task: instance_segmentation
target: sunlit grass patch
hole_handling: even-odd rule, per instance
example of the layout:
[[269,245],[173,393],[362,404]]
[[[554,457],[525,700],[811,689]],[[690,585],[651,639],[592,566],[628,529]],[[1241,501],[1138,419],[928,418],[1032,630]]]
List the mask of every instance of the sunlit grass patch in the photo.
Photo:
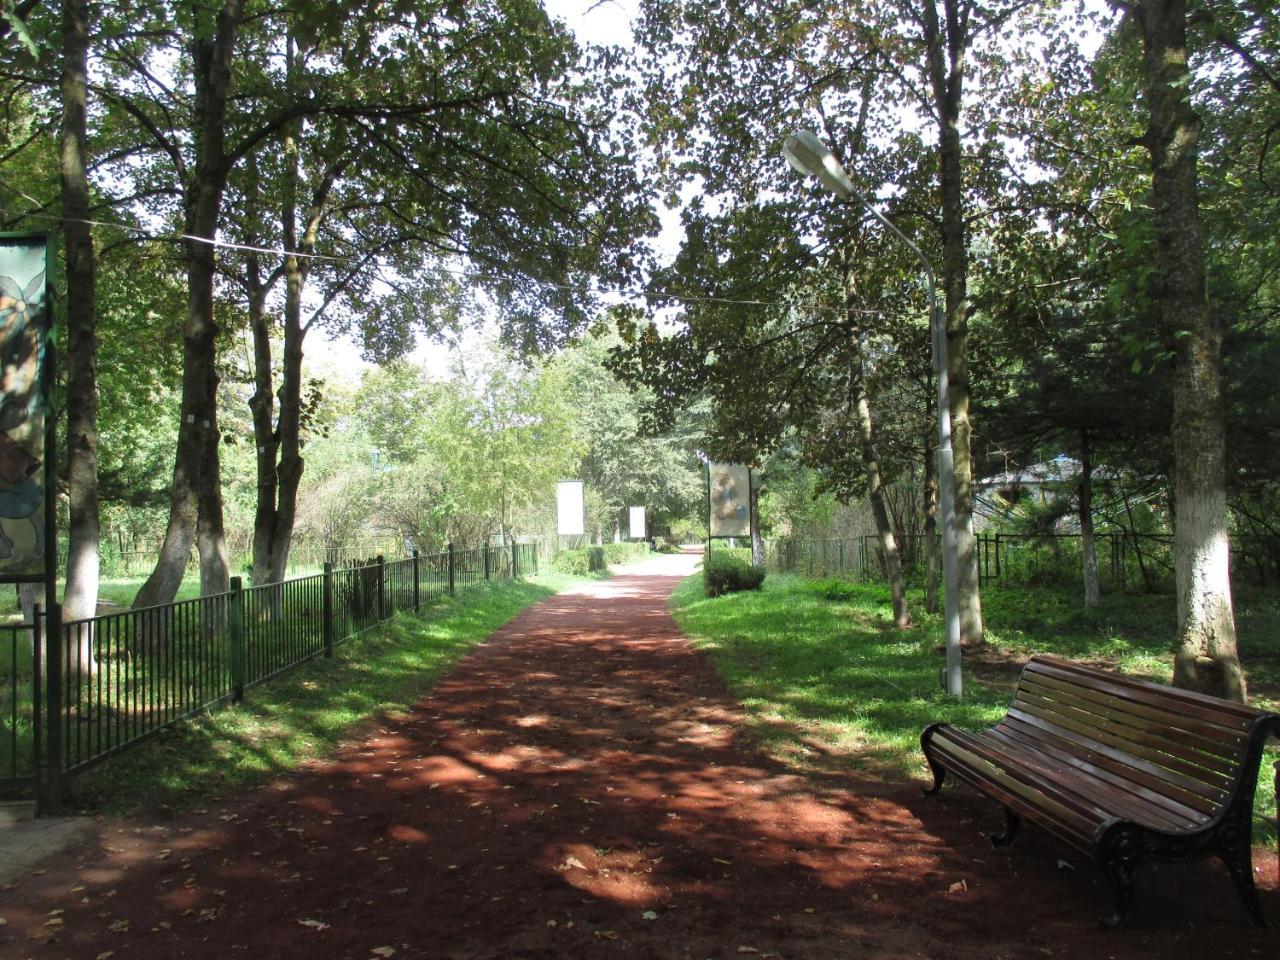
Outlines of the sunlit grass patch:
[[[858,768],[889,778],[927,778],[918,738],[926,725],[939,720],[974,729],[996,724],[1008,706],[1018,663],[1037,652],[1049,652],[1105,666],[1146,679],[1167,682],[1171,674],[1172,597],[1158,595],[1106,597],[1100,607],[1085,611],[1073,593],[1045,588],[986,586],[983,592],[984,616],[993,659],[1009,662],[1003,673],[966,669],[964,700],[948,698],[940,684],[942,625],[939,616],[923,614],[923,597],[917,592],[912,596],[915,627],[895,632],[887,587],[836,580],[810,581],[772,573],[761,592],[706,599],[698,575],[683,581],[672,598],[672,609],[683,631],[710,654],[730,688],[747,708],[751,731],[765,749],[783,761],[805,769]],[[1280,709],[1274,693],[1280,686],[1280,601],[1257,595],[1238,601],[1240,646],[1258,707]],[[1271,768],[1280,751],[1272,748],[1264,759],[1254,808],[1257,842],[1274,842],[1276,802]]]

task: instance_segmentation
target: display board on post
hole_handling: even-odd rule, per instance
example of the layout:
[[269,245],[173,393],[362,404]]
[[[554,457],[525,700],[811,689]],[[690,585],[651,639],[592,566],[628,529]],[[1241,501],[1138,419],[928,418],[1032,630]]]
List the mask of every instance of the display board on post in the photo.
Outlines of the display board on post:
[[629,508],[629,538],[635,540],[642,540],[646,539],[646,511],[644,506],[633,506]]
[[744,537],[750,539],[752,532],[752,512],[750,508],[751,472],[750,468],[742,464],[708,462],[708,549],[711,540]]
[[559,536],[581,536],[585,531],[584,486],[582,480],[567,480],[558,482],[556,486],[557,532]]
[[0,234],[0,461],[0,583],[45,583],[48,605],[55,601],[56,553],[54,498],[54,418],[49,415],[53,373],[50,312],[48,308],[47,279],[52,258],[49,236],[42,233]]

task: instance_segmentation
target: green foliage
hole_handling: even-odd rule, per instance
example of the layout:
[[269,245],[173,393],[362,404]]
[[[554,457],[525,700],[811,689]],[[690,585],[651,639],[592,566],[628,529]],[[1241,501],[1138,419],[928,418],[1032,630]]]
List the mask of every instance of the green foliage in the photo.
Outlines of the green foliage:
[[751,566],[750,550],[736,549],[715,549],[706,555],[703,565],[703,580],[705,592],[708,597],[715,597],[728,593],[761,589],[765,576],[765,569]]
[[566,550],[556,554],[552,561],[553,568],[561,572],[573,575],[582,576],[605,570],[607,565],[604,546],[593,545],[586,547]]

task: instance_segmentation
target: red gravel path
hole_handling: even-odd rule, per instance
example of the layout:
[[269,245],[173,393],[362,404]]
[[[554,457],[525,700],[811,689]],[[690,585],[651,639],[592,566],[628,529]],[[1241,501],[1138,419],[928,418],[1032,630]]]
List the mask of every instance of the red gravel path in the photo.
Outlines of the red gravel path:
[[[691,650],[666,612],[664,600],[694,560],[668,556],[530,608],[467,658],[409,715],[333,757],[243,798],[228,798],[161,826],[104,823],[86,849],[0,893],[0,958],[406,958],[944,958],[1280,957],[1275,933],[1250,928],[1222,871],[1206,865],[1144,872],[1133,927],[1116,933],[1099,931],[1096,920],[1110,905],[1091,865],[1028,828],[1011,850],[993,851],[980,834],[999,823],[989,805],[959,789],[924,801],[916,784],[883,785],[850,777],[800,777],[764,757],[741,734],[742,713],[703,655]],[[1280,899],[1271,882],[1263,906],[1280,921]]]

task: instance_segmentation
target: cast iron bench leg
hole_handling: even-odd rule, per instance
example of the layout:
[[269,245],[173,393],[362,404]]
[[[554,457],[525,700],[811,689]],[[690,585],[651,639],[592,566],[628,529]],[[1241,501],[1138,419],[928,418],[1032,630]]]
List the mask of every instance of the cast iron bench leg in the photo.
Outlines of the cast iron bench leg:
[[1127,920],[1132,904],[1136,870],[1142,857],[1142,847],[1140,838],[1134,830],[1126,828],[1121,824],[1114,824],[1103,832],[1097,848],[1098,860],[1112,889],[1116,905],[1116,912],[1102,921],[1104,926],[1111,929],[1119,927]]
[[1223,831],[1220,855],[1228,870],[1247,911],[1259,927],[1267,927],[1258,896],[1253,874],[1251,842],[1251,832],[1246,828],[1232,827]]
[[943,724],[936,723],[928,726],[921,733],[921,747],[934,778],[934,782],[931,787],[923,788],[924,794],[928,796],[936,795],[940,790],[946,777],[946,770],[930,756],[926,746],[935,730]]

